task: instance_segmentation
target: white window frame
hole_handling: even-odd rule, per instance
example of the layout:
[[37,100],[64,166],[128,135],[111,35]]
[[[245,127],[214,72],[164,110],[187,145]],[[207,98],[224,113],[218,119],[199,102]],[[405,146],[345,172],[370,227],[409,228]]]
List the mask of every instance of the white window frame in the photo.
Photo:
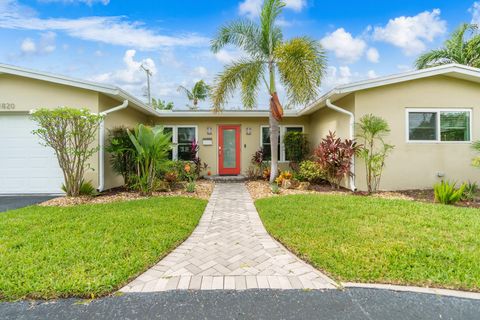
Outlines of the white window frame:
[[[167,128],[172,128],[172,142],[173,146],[172,151],[172,159],[170,160],[177,161],[178,159],[178,128],[194,128],[195,130],[195,141],[198,145],[199,138],[198,137],[198,126],[196,125],[162,125],[162,127]],[[198,152],[197,155],[198,157]]]
[[[281,125],[279,126],[280,130],[280,148],[279,152],[280,154],[280,158],[279,162],[284,163],[288,163],[291,161],[286,160],[285,149],[283,138],[287,130],[287,128],[302,128],[302,133],[305,133],[305,130],[304,125],[298,125],[290,124],[288,125]],[[271,127],[268,125],[261,125],[260,128],[260,148],[263,148],[263,128],[267,128]]]
[[[473,135],[473,125],[472,127],[473,119],[473,114],[472,109],[464,108],[407,108],[405,115],[405,125],[406,141],[407,143],[416,144],[416,143],[423,144],[471,144],[473,140],[472,133]],[[441,141],[440,114],[443,112],[469,112],[469,141]],[[410,132],[409,123],[409,113],[413,113],[415,112],[421,112],[436,113],[436,140],[410,140],[409,130]]]

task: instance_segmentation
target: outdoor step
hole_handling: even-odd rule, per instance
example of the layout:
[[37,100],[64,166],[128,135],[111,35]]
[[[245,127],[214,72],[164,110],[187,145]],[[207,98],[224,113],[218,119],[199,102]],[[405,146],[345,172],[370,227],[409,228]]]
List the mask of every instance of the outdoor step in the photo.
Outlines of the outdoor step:
[[245,176],[241,175],[230,175],[232,176],[226,175],[213,175],[209,176],[204,176],[204,179],[209,180],[220,183],[225,182],[223,183],[234,182],[243,182],[247,180],[247,179]]

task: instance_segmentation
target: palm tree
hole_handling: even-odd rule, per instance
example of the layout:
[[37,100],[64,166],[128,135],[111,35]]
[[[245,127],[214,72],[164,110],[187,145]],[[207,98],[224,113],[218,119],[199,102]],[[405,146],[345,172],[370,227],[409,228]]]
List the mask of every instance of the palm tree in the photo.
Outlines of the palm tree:
[[[285,88],[290,105],[306,104],[314,100],[317,96],[320,84],[325,71],[326,61],[324,51],[318,41],[305,37],[297,37],[284,42],[282,31],[276,22],[285,4],[283,0],[265,0],[262,7],[259,24],[249,20],[237,20],[223,26],[211,43],[212,52],[216,53],[228,45],[233,45],[245,52],[246,56],[226,66],[223,72],[218,75],[215,81],[212,94],[213,109],[219,112],[238,87],[241,89],[241,97],[244,108],[253,109],[256,105],[257,96],[262,82],[270,94],[270,113],[269,117],[270,131],[270,141],[278,141],[279,133],[279,123],[283,115],[283,110],[278,98],[276,87],[276,76],[278,75],[282,84]],[[271,170],[270,181],[272,184],[278,172],[278,147],[276,143],[271,143]]]
[[184,93],[187,97],[193,104],[192,108],[189,106],[191,109],[196,110],[198,109],[198,102],[200,101],[204,101],[208,96],[210,91],[210,87],[202,80],[201,80],[197,82],[196,82],[191,90],[190,90],[183,86],[179,86],[177,90]]
[[[445,41],[443,48],[430,51],[418,57],[416,61],[416,69],[422,69],[447,64],[452,63],[456,63],[478,68],[480,67],[480,36],[478,33],[478,26],[475,24],[470,24],[464,23],[456,30],[453,33],[449,39]],[[468,33],[470,33],[470,37],[466,37]]]

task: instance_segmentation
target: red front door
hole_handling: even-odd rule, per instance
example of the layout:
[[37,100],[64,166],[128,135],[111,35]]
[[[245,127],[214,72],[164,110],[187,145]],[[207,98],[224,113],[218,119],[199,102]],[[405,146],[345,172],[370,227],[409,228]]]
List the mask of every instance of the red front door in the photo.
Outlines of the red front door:
[[219,165],[219,175],[235,175],[240,174],[240,126],[236,125],[220,125],[219,128],[219,143],[218,147]]

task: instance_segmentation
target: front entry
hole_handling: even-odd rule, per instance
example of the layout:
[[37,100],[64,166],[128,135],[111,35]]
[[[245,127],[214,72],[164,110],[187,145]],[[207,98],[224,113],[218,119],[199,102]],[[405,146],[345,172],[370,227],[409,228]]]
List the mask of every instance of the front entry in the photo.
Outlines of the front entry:
[[240,126],[238,125],[219,125],[219,142],[218,146],[219,168],[219,175],[236,175],[240,174]]

